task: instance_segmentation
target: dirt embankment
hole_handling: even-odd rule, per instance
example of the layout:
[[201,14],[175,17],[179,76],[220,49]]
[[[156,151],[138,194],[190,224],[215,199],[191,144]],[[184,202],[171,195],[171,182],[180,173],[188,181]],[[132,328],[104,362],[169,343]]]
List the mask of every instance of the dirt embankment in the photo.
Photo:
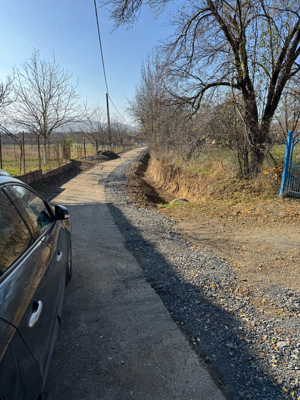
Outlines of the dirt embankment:
[[[143,164],[136,164],[129,174],[129,181],[128,188],[131,193],[131,199],[141,207],[156,207],[162,212],[177,219],[178,223],[177,230],[183,234],[192,245],[214,249],[221,256],[235,266],[241,285],[251,289],[259,286],[278,285],[295,290],[300,290],[300,199],[281,199],[264,195],[264,185],[259,181],[242,183],[232,178],[228,179],[221,167],[210,174],[198,174],[180,169],[152,158],[143,160]],[[183,204],[157,205],[169,202],[179,196],[188,199],[190,203]]]
[[[175,198],[185,198],[194,203],[199,203],[210,197],[214,193],[215,189],[211,182],[212,182],[211,175],[210,177],[204,174],[200,174],[190,171],[185,171],[180,168],[165,162],[159,162],[154,158],[150,158],[144,177],[146,182],[151,185],[161,193],[162,193],[167,201],[171,201]],[[218,169],[213,172],[213,177],[217,176],[220,172]]]

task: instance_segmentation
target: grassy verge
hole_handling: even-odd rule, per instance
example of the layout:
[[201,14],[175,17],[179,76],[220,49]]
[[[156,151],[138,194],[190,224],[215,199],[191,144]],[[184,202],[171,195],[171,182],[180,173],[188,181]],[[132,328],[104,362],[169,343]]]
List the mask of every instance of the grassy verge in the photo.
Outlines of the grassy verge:
[[[237,157],[233,152],[227,149],[211,149],[203,153],[197,158],[186,163],[177,160],[167,159],[167,163],[177,166],[184,172],[190,173],[197,176],[202,183],[203,193],[201,197],[203,202],[212,201],[221,201],[229,205],[232,205],[247,202],[251,202],[255,199],[273,199],[278,197],[281,180],[282,170],[285,151],[285,144],[272,147],[271,156],[267,156],[264,161],[263,170],[260,175],[253,179],[243,179],[238,177],[239,171]],[[278,166],[275,166],[274,159]]]
[[[12,176],[19,175],[20,173],[20,165],[18,160],[12,159],[4,159],[2,168],[6,171]],[[25,165],[25,169],[26,173],[35,170],[39,168],[39,164],[38,159],[26,159]],[[50,160],[46,165],[42,164],[42,171],[45,172],[58,167],[64,164],[62,161],[59,163],[55,160]],[[24,172],[23,167],[23,162],[22,164],[21,173],[23,173]]]
[[[279,193],[281,181],[282,167],[285,151],[285,145],[273,147],[271,154],[280,166],[274,168],[274,160],[266,158],[262,172],[256,179],[238,179],[233,161],[232,153],[225,151],[220,158],[220,153],[215,150],[207,152],[197,159],[187,164],[177,167],[178,171],[174,174],[174,167],[171,167],[171,158],[167,163],[163,161],[159,163],[164,165],[169,164],[173,171],[172,175],[177,181],[178,192],[174,191],[175,185],[171,186],[166,179],[163,184],[164,177],[157,183],[157,187],[171,191],[174,197],[186,197],[191,203],[158,204],[159,209],[163,212],[177,218],[195,217],[204,215],[210,218],[220,218],[223,222],[238,219],[242,224],[250,220],[258,226],[274,223],[298,225],[300,214],[300,199],[288,198],[279,198]],[[151,171],[152,175],[157,171],[163,175],[167,172],[167,168],[157,167],[155,171]],[[194,191],[195,186],[188,182],[201,182]],[[187,187],[185,196],[182,191]]]
[[[20,175],[20,159],[13,157],[13,148],[6,149],[6,154],[12,157],[3,158],[2,165],[2,169],[6,170],[11,176]],[[35,170],[39,168],[39,163],[38,158],[32,157],[30,158],[26,158],[25,165],[25,173]],[[50,159],[46,165],[42,164],[42,169],[43,173],[58,167],[64,164],[63,160],[61,158],[59,161],[56,159]],[[130,148],[122,146],[115,146],[113,149],[114,152],[118,154],[130,149],[134,148],[134,146]],[[72,159],[80,160],[81,159],[76,153],[72,154]],[[95,149],[89,149],[89,152],[87,152],[87,155],[91,155],[95,153]],[[24,173],[24,166],[22,161],[21,173]],[[29,149],[26,149],[28,155],[30,154]],[[106,149],[108,150],[109,148],[107,145]]]

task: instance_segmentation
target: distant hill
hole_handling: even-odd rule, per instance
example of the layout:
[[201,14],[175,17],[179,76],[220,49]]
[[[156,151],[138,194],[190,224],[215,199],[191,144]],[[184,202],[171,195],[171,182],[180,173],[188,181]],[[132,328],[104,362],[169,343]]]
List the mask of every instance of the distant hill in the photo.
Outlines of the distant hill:
[[[86,126],[84,121],[82,120],[77,121],[79,122],[75,122],[71,124],[69,124],[59,129],[59,131],[63,132],[67,132],[71,130],[77,131],[84,130],[85,126]],[[121,126],[125,128],[129,131],[138,132],[139,130],[139,128],[137,126],[120,123]],[[105,122],[102,123],[103,127],[107,127],[107,123]],[[92,122],[96,124],[97,121],[93,121],[92,119]]]

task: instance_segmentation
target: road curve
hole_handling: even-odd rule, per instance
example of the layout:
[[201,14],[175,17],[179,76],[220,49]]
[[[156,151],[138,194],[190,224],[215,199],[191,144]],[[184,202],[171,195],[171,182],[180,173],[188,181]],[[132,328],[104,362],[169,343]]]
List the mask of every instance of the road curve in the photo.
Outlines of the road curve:
[[150,400],[160,399],[165,400],[224,400],[223,396],[199,361],[181,332],[168,313],[160,298],[145,280],[142,271],[133,255],[125,249],[123,236],[114,223],[106,203],[105,192],[103,183],[114,169],[122,163],[136,160],[142,149],[136,149],[122,154],[121,158],[100,164],[74,178],[61,188],[61,193],[51,202],[68,206],[71,216],[73,235],[73,277],[66,291],[60,334],[56,344],[45,393],[48,400],[97,400],[101,399],[114,400],[125,400],[129,399]]

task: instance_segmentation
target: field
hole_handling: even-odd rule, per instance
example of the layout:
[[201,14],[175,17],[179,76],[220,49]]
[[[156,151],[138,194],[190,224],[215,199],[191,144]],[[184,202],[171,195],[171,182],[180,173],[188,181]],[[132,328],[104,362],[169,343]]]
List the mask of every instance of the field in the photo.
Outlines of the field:
[[[13,176],[20,174],[20,151],[18,147],[13,145],[2,145],[2,169],[3,169]],[[58,167],[68,162],[69,160],[63,158],[63,153],[62,148],[59,148],[59,155],[54,145],[50,145],[48,148],[48,162],[45,166],[43,163],[43,150],[41,147],[42,171],[44,172]],[[37,145],[30,145],[28,143],[25,147],[25,173],[39,168],[38,155],[38,150]],[[86,144],[86,154],[84,151],[83,145],[79,143],[71,143],[71,159],[79,159],[83,157],[95,154],[95,147],[90,144]],[[116,146],[110,147],[106,146],[104,147],[100,146],[98,150],[113,150],[116,154],[130,148],[130,146]],[[24,163],[22,159],[21,168],[21,173],[24,173]]]

